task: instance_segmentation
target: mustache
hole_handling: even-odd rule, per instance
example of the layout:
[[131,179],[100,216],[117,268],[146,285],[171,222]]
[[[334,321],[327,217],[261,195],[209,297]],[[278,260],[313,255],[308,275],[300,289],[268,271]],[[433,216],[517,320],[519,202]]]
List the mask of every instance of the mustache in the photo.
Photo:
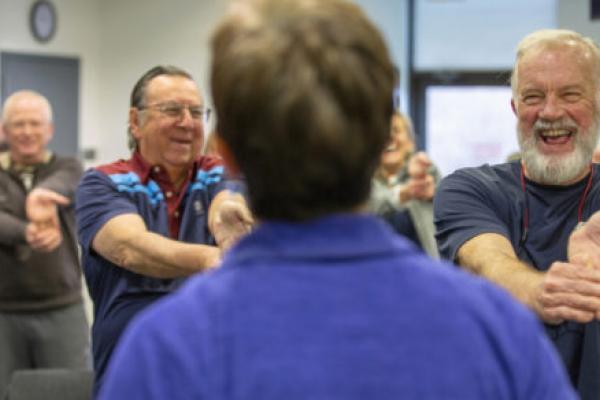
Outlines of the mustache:
[[566,117],[562,119],[557,121],[548,121],[540,119],[536,120],[533,126],[533,130],[537,133],[544,130],[551,130],[566,129],[578,131],[579,127],[576,122],[569,117]]

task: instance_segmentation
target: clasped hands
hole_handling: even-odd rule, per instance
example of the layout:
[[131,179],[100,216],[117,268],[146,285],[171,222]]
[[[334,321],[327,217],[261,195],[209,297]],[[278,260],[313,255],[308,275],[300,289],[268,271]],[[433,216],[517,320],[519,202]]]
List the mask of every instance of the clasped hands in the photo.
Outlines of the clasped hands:
[[226,190],[219,193],[212,202],[209,212],[208,226],[215,239],[215,240],[221,251],[226,251],[242,237],[250,231],[254,223],[252,215],[247,206],[245,199],[238,193]]
[[435,189],[435,184],[433,176],[428,171],[432,164],[432,163],[428,156],[423,152],[418,152],[409,159],[408,170],[409,178],[407,182],[400,190],[400,202],[402,203],[413,199],[425,201],[431,201],[434,195]]
[[584,323],[600,319],[600,212],[596,212],[583,226],[574,230],[570,237],[568,247],[568,262],[554,262],[544,275],[539,286],[534,294],[534,303],[538,313],[545,322],[555,324],[568,320]]
[[30,247],[37,251],[50,252],[56,249],[62,241],[62,236],[58,213],[58,205],[69,205],[69,199],[57,193],[47,189],[39,188],[35,188],[27,196],[25,205],[28,222],[25,232],[25,238]]

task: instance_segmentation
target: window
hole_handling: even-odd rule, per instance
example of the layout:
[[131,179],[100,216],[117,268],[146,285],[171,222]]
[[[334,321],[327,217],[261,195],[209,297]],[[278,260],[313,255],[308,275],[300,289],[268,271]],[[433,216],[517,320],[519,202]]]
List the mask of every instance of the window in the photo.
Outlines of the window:
[[518,150],[516,134],[516,120],[510,107],[511,91],[508,81],[508,71],[486,73],[441,73],[417,74],[413,82],[413,101],[411,109],[416,111],[414,117],[418,147],[424,149],[440,169],[444,176],[459,168],[480,165],[487,163],[494,164],[506,161],[507,157]]
[[504,162],[508,155],[518,150],[515,127],[516,120],[510,107],[511,91],[509,87],[495,86],[429,86],[426,91],[426,141],[428,145],[427,152],[445,176],[460,167],[481,165],[485,163],[494,164]]

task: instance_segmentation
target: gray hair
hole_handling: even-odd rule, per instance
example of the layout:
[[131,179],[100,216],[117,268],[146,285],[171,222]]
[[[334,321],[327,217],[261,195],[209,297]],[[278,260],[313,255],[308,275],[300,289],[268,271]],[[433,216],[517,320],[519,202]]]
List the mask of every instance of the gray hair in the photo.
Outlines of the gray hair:
[[591,60],[594,65],[595,73],[592,78],[596,90],[600,90],[600,49],[593,39],[583,36],[575,31],[563,29],[541,29],[533,32],[523,38],[517,46],[516,53],[516,57],[511,78],[511,86],[514,98],[517,93],[519,63],[525,55],[533,51],[540,50],[562,48],[569,46],[577,46],[583,50],[583,56]]
[[2,119],[6,125],[9,121],[9,117],[11,110],[15,105],[18,102],[24,99],[33,99],[41,103],[44,109],[47,122],[52,122],[53,116],[52,108],[47,98],[38,92],[31,90],[21,90],[11,94],[5,101],[2,110]]

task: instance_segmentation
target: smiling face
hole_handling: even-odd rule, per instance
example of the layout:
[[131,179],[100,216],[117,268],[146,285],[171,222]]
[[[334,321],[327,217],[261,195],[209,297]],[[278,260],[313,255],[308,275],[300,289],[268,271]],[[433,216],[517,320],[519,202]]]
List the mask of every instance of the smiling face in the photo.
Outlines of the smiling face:
[[27,92],[19,92],[8,98],[4,111],[4,131],[9,147],[12,160],[18,164],[27,165],[31,165],[42,162],[46,153],[48,143],[52,136],[53,130],[48,103],[38,95]]
[[403,166],[407,156],[414,151],[414,143],[405,120],[397,114],[392,115],[390,130],[391,128],[390,139],[381,157],[381,167],[385,170],[391,173],[397,173]]
[[144,159],[151,164],[162,165],[168,172],[172,180],[176,181],[189,167],[200,153],[203,142],[203,122],[201,118],[193,118],[188,109],[184,109],[180,115],[171,115],[158,106],[171,105],[175,104],[196,107],[202,107],[203,103],[197,87],[194,81],[182,76],[159,75],[151,80],[148,84],[145,93],[144,106],[148,108],[138,109],[133,107],[130,111],[130,125],[131,133],[137,141],[139,150]]
[[532,50],[521,58],[517,72],[517,84],[513,106],[518,119],[518,136],[527,177],[535,181],[546,184],[565,185],[575,182],[586,175],[593,151],[596,146],[598,135],[596,81],[589,78],[594,76],[595,70],[591,55],[580,45],[571,42],[548,48]]

